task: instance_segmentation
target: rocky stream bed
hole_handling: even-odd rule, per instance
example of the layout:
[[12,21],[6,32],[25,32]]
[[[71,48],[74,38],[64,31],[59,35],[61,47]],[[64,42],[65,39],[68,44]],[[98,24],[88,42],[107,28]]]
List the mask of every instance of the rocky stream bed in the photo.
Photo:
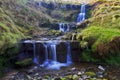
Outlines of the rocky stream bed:
[[90,63],[75,63],[68,67],[63,67],[59,70],[48,70],[44,68],[42,68],[38,66],[30,66],[32,67],[16,70],[12,70],[6,75],[4,75],[6,76],[1,79],[4,80],[120,80],[120,69],[119,67],[115,67],[103,65],[94,64]]

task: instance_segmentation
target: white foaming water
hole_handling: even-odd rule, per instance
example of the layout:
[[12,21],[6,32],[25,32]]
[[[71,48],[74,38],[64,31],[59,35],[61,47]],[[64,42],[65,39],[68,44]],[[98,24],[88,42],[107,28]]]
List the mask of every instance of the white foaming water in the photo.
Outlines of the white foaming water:
[[[57,59],[57,55],[56,46],[61,43],[59,40],[55,40],[43,41],[34,41],[26,40],[28,41],[24,41],[24,43],[29,44],[30,43],[31,44],[32,42],[33,46],[33,55],[34,53],[33,61],[35,64],[39,64],[39,58],[36,53],[36,44],[38,43],[42,43],[45,49],[45,61],[43,62],[44,63],[39,66],[44,67],[47,69],[59,70],[61,67],[65,67],[70,65],[72,62],[71,58],[71,54],[70,43],[68,42],[66,42],[67,52],[66,57],[67,55],[66,59],[66,63],[60,63]],[[49,55],[53,56],[52,57],[52,59],[49,59]],[[50,53],[51,51],[51,55]]]
[[35,64],[39,64],[38,57],[37,59],[36,52],[36,44],[37,43],[33,42],[33,52],[34,56],[33,61]]
[[[56,48],[57,44],[59,44],[56,40],[54,41],[48,41],[48,42],[44,44],[45,48],[45,52],[47,52],[45,54],[46,58],[43,64],[39,66],[44,67],[47,69],[59,70],[61,67],[65,67],[70,65],[72,63],[71,56],[70,45],[71,44],[67,42],[67,58],[66,63],[61,63],[57,61],[57,55]],[[51,61],[48,57],[48,53],[49,54],[47,50],[48,50],[48,47],[50,47],[50,51],[51,49],[53,59]]]
[[81,21],[85,20],[85,14],[86,16],[85,7],[87,5],[83,4],[82,4],[80,12],[77,19],[77,22],[83,22]]
[[71,43],[67,42],[67,64],[72,64],[71,53],[71,49],[70,44]]
[[59,30],[63,32],[67,32],[70,31],[70,25],[66,23],[59,23]]

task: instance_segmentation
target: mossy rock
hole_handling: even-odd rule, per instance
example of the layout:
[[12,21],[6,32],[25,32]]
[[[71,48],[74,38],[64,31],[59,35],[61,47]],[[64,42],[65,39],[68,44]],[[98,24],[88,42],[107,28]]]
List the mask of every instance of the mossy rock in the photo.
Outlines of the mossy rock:
[[93,77],[97,75],[93,72],[86,72],[85,75]]
[[49,79],[50,77],[46,75],[47,76],[44,76],[45,79]]
[[61,78],[61,80],[68,80],[65,78]]
[[15,63],[17,66],[24,67],[31,65],[33,63],[31,58],[27,58],[29,59],[25,59],[21,61],[18,61]]
[[62,32],[58,30],[50,30],[48,33],[48,35],[53,36],[57,36],[61,35]]

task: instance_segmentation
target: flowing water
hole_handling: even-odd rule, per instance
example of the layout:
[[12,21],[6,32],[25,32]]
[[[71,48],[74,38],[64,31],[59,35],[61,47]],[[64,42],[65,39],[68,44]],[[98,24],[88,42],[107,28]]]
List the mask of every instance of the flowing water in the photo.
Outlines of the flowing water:
[[71,56],[71,49],[70,44],[71,43],[67,42],[67,64],[71,64],[72,63]]
[[33,42],[33,51],[34,57],[33,62],[37,64],[39,64],[38,57],[37,59],[36,52],[36,44],[37,43]]
[[77,22],[83,22],[81,21],[85,20],[85,16],[86,14],[85,9],[86,5],[84,4],[82,4],[81,7],[81,9],[77,19]]
[[59,30],[63,32],[67,32],[70,31],[70,25],[66,23],[59,23]]

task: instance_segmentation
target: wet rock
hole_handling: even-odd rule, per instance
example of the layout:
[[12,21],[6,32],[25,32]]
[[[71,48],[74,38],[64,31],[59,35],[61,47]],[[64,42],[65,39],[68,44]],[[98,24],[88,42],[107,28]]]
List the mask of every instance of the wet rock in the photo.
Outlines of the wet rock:
[[101,77],[102,79],[103,75],[103,72],[98,72],[97,75],[97,77]]
[[29,80],[34,79],[30,76],[28,75],[25,77]]
[[98,68],[99,69],[103,71],[105,71],[105,68],[103,66],[99,65]]
[[34,72],[34,69],[31,69],[26,72],[29,74],[30,74]]
[[78,72],[79,77],[81,74],[82,76],[82,72]]
[[35,76],[38,76],[39,74],[40,73],[36,73]]
[[73,71],[77,69],[75,68],[74,66],[71,70]]
[[37,80],[42,80],[42,78],[40,77],[38,77]]

